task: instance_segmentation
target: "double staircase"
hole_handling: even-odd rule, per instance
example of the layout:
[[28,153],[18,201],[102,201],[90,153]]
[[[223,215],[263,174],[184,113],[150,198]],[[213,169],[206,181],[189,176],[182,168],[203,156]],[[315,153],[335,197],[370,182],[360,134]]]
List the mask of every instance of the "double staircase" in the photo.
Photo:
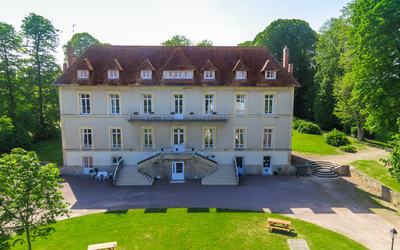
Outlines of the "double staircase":
[[239,182],[237,178],[237,173],[235,168],[231,165],[218,165],[218,169],[214,172],[202,178],[202,185],[239,185]]
[[308,164],[312,170],[312,176],[320,178],[331,179],[336,179],[340,177],[340,175],[333,170],[341,166],[339,164],[327,161],[309,161]]
[[146,175],[138,171],[137,166],[125,166],[120,169],[120,171],[116,184],[116,186],[150,186],[154,183],[154,178]]

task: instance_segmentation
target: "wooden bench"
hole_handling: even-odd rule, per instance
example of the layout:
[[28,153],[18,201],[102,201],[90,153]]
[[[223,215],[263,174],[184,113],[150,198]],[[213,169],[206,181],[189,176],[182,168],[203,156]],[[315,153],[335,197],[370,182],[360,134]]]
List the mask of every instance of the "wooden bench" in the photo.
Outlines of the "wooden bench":
[[290,232],[292,230],[288,227],[291,226],[291,221],[282,220],[273,218],[268,218],[267,220],[269,223],[270,224],[266,226],[270,229],[268,230],[271,231],[271,229],[283,230],[284,231]]
[[109,242],[107,243],[96,244],[90,245],[88,246],[88,250],[94,250],[107,249],[114,250],[115,247],[117,247],[117,242]]

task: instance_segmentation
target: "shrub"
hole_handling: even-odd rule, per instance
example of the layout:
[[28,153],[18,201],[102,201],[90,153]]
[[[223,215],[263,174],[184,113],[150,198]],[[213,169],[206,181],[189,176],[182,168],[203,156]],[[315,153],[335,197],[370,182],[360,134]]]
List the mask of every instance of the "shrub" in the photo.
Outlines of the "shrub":
[[322,135],[321,128],[320,130],[319,126],[310,122],[303,121],[298,127],[297,131],[301,133],[311,134]]
[[350,145],[344,145],[346,146],[341,146],[338,148],[342,151],[350,153],[355,153],[357,152],[356,148]]
[[306,121],[295,117],[293,119],[293,129],[297,130],[300,124]]
[[350,128],[352,129],[351,130],[350,133],[353,138],[357,138],[358,132],[357,128],[358,127],[354,126]]
[[327,134],[325,138],[325,142],[330,145],[338,147],[341,146],[343,146],[351,144],[349,140],[346,135],[342,132],[338,131],[337,129],[333,129],[332,131]]

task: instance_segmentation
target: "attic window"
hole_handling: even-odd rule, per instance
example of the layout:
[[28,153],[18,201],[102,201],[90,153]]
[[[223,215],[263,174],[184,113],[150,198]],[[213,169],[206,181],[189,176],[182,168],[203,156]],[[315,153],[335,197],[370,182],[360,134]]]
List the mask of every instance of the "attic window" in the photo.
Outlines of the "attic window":
[[265,79],[276,79],[276,71],[265,71]]
[[247,72],[245,71],[236,71],[236,79],[239,80],[245,80],[247,75]]
[[163,71],[164,80],[165,79],[193,79],[193,71]]
[[111,79],[118,79],[119,77],[119,71],[113,70],[109,70],[108,73],[108,78]]
[[141,79],[152,79],[152,71],[142,70],[141,73]]
[[79,70],[78,69],[77,74],[78,79],[88,79],[89,74],[88,70]]
[[204,79],[215,79],[215,71],[204,71]]

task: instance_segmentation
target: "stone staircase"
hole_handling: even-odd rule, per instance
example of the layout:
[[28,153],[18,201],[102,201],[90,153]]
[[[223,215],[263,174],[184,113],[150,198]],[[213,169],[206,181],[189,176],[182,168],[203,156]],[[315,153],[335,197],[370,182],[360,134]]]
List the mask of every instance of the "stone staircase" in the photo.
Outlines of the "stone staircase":
[[202,185],[239,185],[238,178],[237,180],[236,169],[231,165],[219,165],[217,170],[209,175],[205,176],[202,180]]
[[116,186],[150,186],[154,183],[154,178],[146,175],[138,171],[137,166],[125,166],[121,168],[116,184]]
[[312,176],[320,178],[329,179],[336,179],[340,177],[340,175],[333,170],[336,168],[341,166],[339,164],[327,161],[309,161],[308,164],[312,170]]

